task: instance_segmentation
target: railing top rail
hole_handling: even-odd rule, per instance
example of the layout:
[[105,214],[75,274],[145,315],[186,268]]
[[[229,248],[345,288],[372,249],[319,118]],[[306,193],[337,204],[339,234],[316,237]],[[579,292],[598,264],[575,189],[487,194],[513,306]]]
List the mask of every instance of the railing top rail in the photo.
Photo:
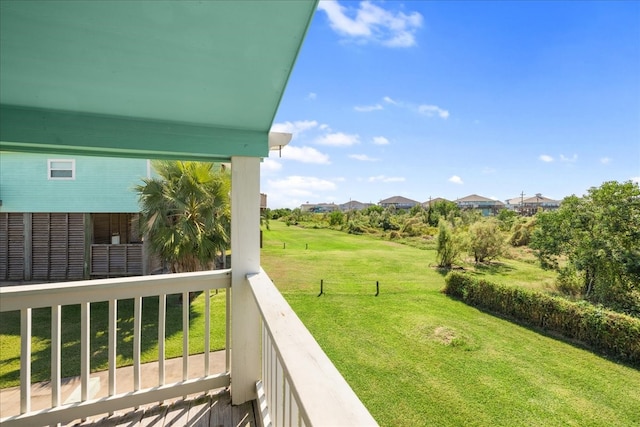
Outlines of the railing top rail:
[[179,293],[187,291],[202,291],[208,289],[220,289],[229,287],[231,283],[231,269],[197,272],[105,279],[0,287],[0,312],[19,310],[23,308],[34,308],[76,304],[84,302],[92,302],[107,301],[114,298],[120,299]]
[[285,300],[264,271],[248,276],[249,283],[266,328],[279,355],[283,369],[288,375],[292,390],[299,401],[299,405],[306,417],[309,425],[325,425],[374,426],[378,425],[366,408]]

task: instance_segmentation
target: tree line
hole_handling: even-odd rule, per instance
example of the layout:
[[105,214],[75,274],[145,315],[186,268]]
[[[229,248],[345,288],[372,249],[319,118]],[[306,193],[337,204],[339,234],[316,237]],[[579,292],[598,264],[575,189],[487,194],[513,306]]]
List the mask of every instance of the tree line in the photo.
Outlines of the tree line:
[[[283,209],[267,210],[261,216],[262,225],[268,228],[269,220],[281,220],[288,224],[333,228],[354,234],[376,234],[392,239],[418,238],[431,243],[436,252],[438,268],[451,268],[466,257],[477,263],[489,262],[501,256],[508,246],[527,246],[534,251],[542,267],[557,271],[557,289],[570,297],[585,300],[634,315],[640,315],[640,188],[637,183],[611,181],[590,189],[581,198],[575,195],[565,198],[557,211],[540,212],[532,217],[520,217],[516,212],[504,209],[494,217],[482,217],[478,210],[461,210],[454,202],[438,201],[426,207],[417,205],[408,210],[372,206],[360,211],[321,213],[303,212],[299,209]],[[136,186],[141,208],[140,229],[149,243],[150,250],[166,263],[171,272],[192,271],[215,268],[215,259],[229,249],[230,223],[230,174],[223,166],[197,162],[153,161],[156,176]]]
[[467,256],[476,263],[488,263],[503,255],[508,246],[530,248],[535,254],[542,268],[555,270],[558,274],[556,282],[558,290],[567,296],[606,306],[629,314],[640,315],[640,189],[637,183],[611,181],[590,189],[581,197],[573,195],[564,199],[558,210],[545,212],[541,210],[532,217],[522,217],[516,212],[505,209],[491,217],[482,217],[478,210],[460,210],[455,203],[446,201],[435,202],[427,207],[419,205],[407,210],[374,206],[358,211],[312,214],[296,209],[278,209],[270,212],[271,218],[285,221],[288,225],[303,224],[323,225],[356,234],[379,234],[391,239],[419,237],[434,240],[437,254],[437,263],[440,268],[451,268]]

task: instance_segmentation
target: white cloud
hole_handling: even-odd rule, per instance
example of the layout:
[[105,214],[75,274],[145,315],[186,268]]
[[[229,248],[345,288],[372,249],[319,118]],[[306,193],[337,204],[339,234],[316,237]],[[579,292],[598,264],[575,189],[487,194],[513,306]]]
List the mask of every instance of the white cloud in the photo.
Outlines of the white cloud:
[[377,176],[373,176],[368,178],[367,181],[372,183],[377,182],[389,183],[392,182],[404,182],[406,178],[402,177],[388,177],[384,175],[379,175]]
[[387,145],[390,143],[388,139],[386,137],[382,136],[375,136],[377,137],[373,137],[373,143],[376,145]]
[[311,195],[315,192],[319,192],[332,191],[336,189],[335,183],[328,180],[322,179],[316,177],[302,176],[291,176],[280,180],[267,180],[271,191],[281,192],[288,195],[298,197]]
[[454,175],[447,180],[452,183],[462,185],[463,183],[463,181],[460,176]]
[[640,184],[640,176],[630,177],[631,181],[632,181],[638,184]]
[[562,154],[560,154],[560,160],[563,162],[574,163],[576,162],[578,157],[577,154],[575,154],[571,157],[567,157]]
[[276,172],[282,169],[282,164],[277,161],[273,159],[267,158],[265,158],[261,164],[261,173],[269,173]]
[[543,154],[539,156],[539,160],[549,163],[554,161],[554,159],[552,156],[544,154]]
[[325,164],[330,164],[329,156],[319,151],[314,148],[305,146],[301,147],[287,145],[281,149],[282,159],[299,161],[304,163]]
[[355,159],[355,160],[364,161],[375,162],[380,160],[376,158],[372,158],[365,154],[351,154],[353,155],[349,155],[349,157]]
[[355,105],[354,110],[358,112],[369,112],[383,109],[383,106],[379,104],[374,105],[356,106]]
[[394,100],[391,98],[387,96],[383,97],[383,99],[384,101],[390,104],[397,105],[398,103]]
[[315,100],[317,98],[317,94],[313,92],[311,92],[307,95],[306,99],[311,100]]
[[296,135],[298,135],[310,129],[312,129],[318,126],[318,122],[314,120],[301,120],[292,122],[288,121],[281,123],[274,123],[272,126],[271,131],[278,132],[290,133]]
[[349,146],[360,143],[359,135],[355,134],[347,134],[340,132],[335,133],[331,133],[318,137],[315,142],[320,145],[324,145],[342,147]]
[[331,28],[339,34],[360,43],[374,42],[389,47],[409,47],[416,44],[415,33],[422,24],[422,15],[416,11],[408,14],[387,10],[368,1],[361,1],[357,9],[343,6],[335,0],[325,0],[319,2],[318,9],[324,11],[327,15]]
[[443,109],[435,105],[427,105],[423,104],[418,106],[418,112],[425,115],[429,117],[437,116],[446,120],[449,116],[449,111]]
[[600,159],[600,161],[601,163],[606,165],[607,164],[611,163],[612,159],[608,157],[604,157]]

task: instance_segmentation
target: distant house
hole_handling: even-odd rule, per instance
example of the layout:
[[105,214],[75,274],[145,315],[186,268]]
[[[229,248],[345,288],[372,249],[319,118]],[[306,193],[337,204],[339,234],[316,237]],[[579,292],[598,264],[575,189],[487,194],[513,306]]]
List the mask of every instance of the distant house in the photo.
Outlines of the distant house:
[[505,204],[500,201],[473,194],[456,200],[453,202],[462,210],[473,209],[481,211],[483,216],[487,216],[496,215],[500,210],[505,208]]
[[551,211],[556,210],[561,206],[561,201],[552,199],[545,197],[540,193],[538,193],[534,196],[526,198],[522,196],[506,200],[506,207],[509,209],[514,210],[524,216],[531,216],[540,211]]
[[340,209],[340,207],[334,203],[319,203],[315,204],[305,203],[300,206],[301,211],[306,212],[319,213],[332,212]]
[[344,212],[351,211],[357,211],[365,209],[371,206],[375,205],[371,203],[364,203],[357,201],[353,200],[349,200],[351,201],[339,205],[339,209]]
[[449,200],[442,198],[438,197],[424,202],[422,205],[425,209],[429,209],[428,208],[436,203],[441,202],[449,202]]
[[377,204],[384,208],[393,206],[397,209],[410,209],[415,206],[420,204],[420,202],[413,200],[400,196],[394,196],[381,201]]
[[149,161],[142,159],[106,158],[64,155],[31,154],[15,152],[0,152],[0,281],[16,281],[31,280],[44,281],[75,280],[96,277],[143,274],[143,261],[142,240],[138,230],[138,199],[133,187],[150,174]]

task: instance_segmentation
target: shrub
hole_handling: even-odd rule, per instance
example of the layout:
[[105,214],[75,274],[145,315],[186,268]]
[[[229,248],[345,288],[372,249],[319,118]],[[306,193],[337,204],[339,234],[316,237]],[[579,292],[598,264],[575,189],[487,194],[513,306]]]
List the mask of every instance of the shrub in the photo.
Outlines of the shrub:
[[496,221],[492,220],[479,221],[471,225],[469,231],[470,238],[469,241],[469,253],[474,256],[475,262],[479,263],[493,259],[501,255],[504,248],[504,240]]
[[569,265],[560,270],[555,282],[556,287],[558,291],[565,295],[576,297],[582,293],[584,280],[572,265]]
[[526,324],[562,334],[567,338],[579,340],[600,351],[636,366],[640,366],[640,319],[600,308],[583,301],[574,302],[561,298],[516,287],[510,287],[472,278],[460,273],[453,272],[448,274],[445,280],[446,285],[444,291],[448,295],[462,300],[468,304],[507,316]]
[[344,215],[342,212],[338,211],[333,211],[329,216],[329,225],[332,226],[339,226],[343,224],[344,222]]
[[361,223],[361,222],[354,220],[350,220],[347,224],[346,231],[350,234],[362,234],[366,232],[367,232],[366,226]]
[[455,237],[451,225],[445,220],[441,219],[439,223],[436,247],[437,254],[436,258],[439,267],[446,268],[450,268],[459,255],[460,250],[460,246]]
[[533,231],[535,227],[535,217],[531,219],[525,219],[520,222],[515,224],[513,228],[513,232],[509,240],[510,244],[516,247],[521,246],[525,246],[529,245]]

